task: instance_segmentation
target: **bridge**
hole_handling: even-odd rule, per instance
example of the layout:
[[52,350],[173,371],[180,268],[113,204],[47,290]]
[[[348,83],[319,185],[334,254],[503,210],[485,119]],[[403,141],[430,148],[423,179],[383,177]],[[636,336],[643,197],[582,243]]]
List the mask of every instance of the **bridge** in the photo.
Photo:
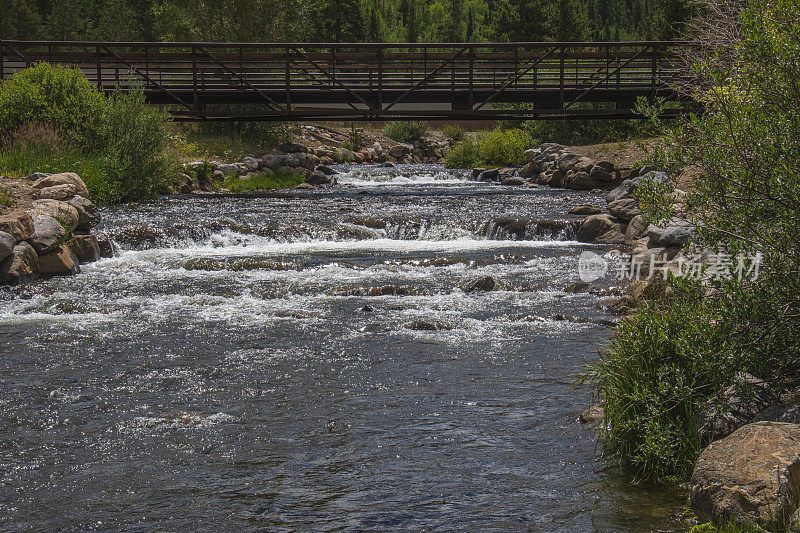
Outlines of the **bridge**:
[[689,43],[673,42],[394,43],[334,43],[69,42],[1,40],[0,45],[0,80],[33,64],[44,61],[79,68],[91,83],[106,93],[140,87],[150,103],[167,105],[177,120],[228,120],[321,121],[554,119],[573,118],[634,118],[637,98],[663,98],[674,102],[666,114],[680,114],[692,103],[675,88],[677,81],[688,81],[677,59]]

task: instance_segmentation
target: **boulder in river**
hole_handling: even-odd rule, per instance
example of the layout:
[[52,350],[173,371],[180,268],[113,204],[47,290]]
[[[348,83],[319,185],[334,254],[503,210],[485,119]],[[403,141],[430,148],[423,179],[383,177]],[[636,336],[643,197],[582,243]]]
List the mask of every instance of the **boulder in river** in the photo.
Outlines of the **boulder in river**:
[[489,169],[481,172],[478,177],[478,181],[485,182],[492,182],[497,180],[499,175],[499,169]]
[[81,264],[89,263],[97,261],[100,259],[100,249],[97,237],[93,235],[74,235],[67,244],[70,250]]
[[39,259],[37,254],[31,245],[26,242],[21,242],[14,247],[10,256],[0,262],[0,283],[7,284],[21,284],[35,280],[39,274]]
[[64,240],[66,233],[64,228],[59,221],[48,215],[41,214],[33,217],[34,225],[34,233],[27,239],[39,255],[48,253]]
[[609,215],[601,214],[590,216],[584,221],[578,233],[577,240],[581,242],[607,244],[620,244],[624,243],[624,237],[627,226]]
[[638,200],[631,197],[626,197],[609,203],[608,208],[609,212],[614,216],[623,221],[629,221],[641,213]]
[[88,232],[100,222],[100,215],[95,205],[89,199],[79,196],[74,196],[69,202],[70,205],[76,209],[79,218],[76,230],[83,232]]
[[39,262],[40,274],[49,276],[68,275],[77,273],[81,270],[78,265],[78,261],[67,245],[61,244],[54,250],[44,255],[39,255]]
[[495,290],[497,286],[496,280],[491,276],[482,276],[470,282],[463,287],[463,291],[467,293],[474,292],[486,292]]
[[602,209],[596,206],[586,205],[582,206],[573,207],[569,212],[570,215],[576,215],[585,216],[594,215],[602,213]]
[[416,320],[403,325],[407,329],[418,331],[433,331],[450,330],[454,328],[450,324],[429,320]]
[[743,527],[754,527],[771,531],[786,531],[789,527],[793,516],[797,511],[800,494],[800,425],[774,422],[757,422],[743,427],[724,439],[712,443],[700,455],[691,479],[691,508],[701,522],[713,522],[726,525],[732,522]]
[[310,173],[306,179],[306,182],[313,185],[323,185],[332,184],[333,180],[332,176],[328,175],[323,172],[318,170],[315,170]]
[[4,215],[0,216],[0,230],[9,234],[18,242],[28,239],[34,231],[33,219],[28,211],[18,210]]
[[[34,216],[42,214],[47,215],[57,220],[64,228],[67,233],[71,232],[75,230],[79,223],[79,214],[76,208],[67,202],[49,199],[38,200],[33,203],[34,207],[30,214]],[[75,198],[84,198],[78,196]]]

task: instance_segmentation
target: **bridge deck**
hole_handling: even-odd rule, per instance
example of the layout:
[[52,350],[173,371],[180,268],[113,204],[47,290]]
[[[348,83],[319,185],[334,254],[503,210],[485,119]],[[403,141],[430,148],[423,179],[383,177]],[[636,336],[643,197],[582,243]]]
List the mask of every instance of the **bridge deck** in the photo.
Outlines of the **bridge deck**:
[[141,87],[150,102],[169,105],[177,119],[328,120],[388,120],[404,118],[465,119],[592,117],[631,118],[637,97],[683,100],[672,87],[682,74],[675,59],[686,43],[666,42],[584,43],[450,43],[446,44],[326,43],[145,43],[0,41],[0,80],[36,62],[46,61],[80,68],[89,81],[105,92]]

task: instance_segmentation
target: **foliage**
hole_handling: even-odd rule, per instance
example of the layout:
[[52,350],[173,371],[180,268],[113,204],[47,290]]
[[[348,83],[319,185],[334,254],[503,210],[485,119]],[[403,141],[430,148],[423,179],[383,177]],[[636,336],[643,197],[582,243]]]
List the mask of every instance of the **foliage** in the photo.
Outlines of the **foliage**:
[[[699,404],[731,383],[734,373],[745,371],[781,390],[800,385],[800,239],[800,109],[796,80],[800,78],[800,6],[792,0],[750,0],[735,11],[729,21],[719,17],[697,23],[700,42],[715,42],[717,46],[695,58],[694,65],[699,85],[693,89],[706,106],[703,114],[689,117],[665,130],[667,149],[657,157],[673,168],[697,168],[700,176],[686,198],[682,216],[697,227],[695,243],[729,261],[730,275],[707,279],[695,299],[659,307],[647,306],[620,327],[608,352],[593,367],[590,378],[606,408],[608,428],[603,430],[605,446],[635,468],[639,478],[648,479],[687,475],[698,450],[696,415]],[[762,258],[758,276],[736,277],[737,255]],[[648,203],[670,203],[666,193],[653,190]],[[723,5],[723,0],[709,0],[708,11],[714,14]]]
[[457,169],[471,168],[477,165],[480,159],[480,156],[477,143],[470,136],[451,147],[445,158],[445,166],[448,168],[459,168]]
[[458,142],[464,139],[465,133],[463,129],[458,125],[448,125],[443,128],[442,132],[446,137],[455,142]]
[[428,123],[419,121],[399,121],[387,123],[383,129],[383,134],[388,137],[396,141],[404,143],[409,143],[420,139],[424,136],[428,129]]
[[14,201],[9,197],[8,192],[4,187],[0,187],[0,206],[9,207],[14,206]]
[[12,78],[0,84],[0,137],[8,137],[22,128],[37,124],[47,124],[68,141],[91,146],[99,140],[98,133],[101,126],[101,118],[104,101],[102,94],[92,87],[79,69],[40,63],[32,67],[16,73]]
[[293,187],[302,183],[304,179],[301,173],[296,172],[290,173],[277,172],[275,173],[255,173],[246,178],[232,175],[226,176],[221,186],[236,193],[241,192],[250,192],[271,189],[280,189]]
[[360,151],[363,147],[363,137],[361,133],[353,124],[350,124],[349,130],[347,134],[347,140],[343,145],[344,148],[353,152]]
[[107,98],[89,84],[78,70],[42,63],[18,73],[0,85],[0,131],[4,132],[0,156],[0,170],[11,173],[29,174],[36,171],[51,172],[74,171],[83,177],[94,201],[103,204],[145,199],[166,191],[168,182],[177,175],[177,169],[165,155],[169,137],[167,127],[169,119],[167,113],[146,104],[142,92],[117,93]]

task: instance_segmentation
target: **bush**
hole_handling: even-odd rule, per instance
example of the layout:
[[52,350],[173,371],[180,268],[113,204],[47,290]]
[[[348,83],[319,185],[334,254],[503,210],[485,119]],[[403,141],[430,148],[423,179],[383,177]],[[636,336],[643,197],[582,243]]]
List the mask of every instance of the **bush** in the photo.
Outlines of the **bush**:
[[397,122],[391,122],[387,123],[383,130],[384,135],[396,141],[404,143],[410,143],[414,141],[419,140],[424,136],[428,129],[428,125],[426,122],[412,121],[399,121]]
[[104,96],[90,84],[80,70],[46,63],[40,63],[16,74],[0,84],[0,138],[5,138],[28,126],[38,124],[48,124],[64,139],[82,146],[93,146],[100,141],[101,118],[105,102]]
[[461,127],[457,125],[448,125],[443,128],[442,132],[446,137],[450,139],[454,142],[458,142],[464,139],[465,133]]
[[467,138],[450,148],[446,155],[444,164],[446,168],[456,168],[460,169],[469,168],[473,168],[479,164],[480,156],[477,144],[472,138]]

